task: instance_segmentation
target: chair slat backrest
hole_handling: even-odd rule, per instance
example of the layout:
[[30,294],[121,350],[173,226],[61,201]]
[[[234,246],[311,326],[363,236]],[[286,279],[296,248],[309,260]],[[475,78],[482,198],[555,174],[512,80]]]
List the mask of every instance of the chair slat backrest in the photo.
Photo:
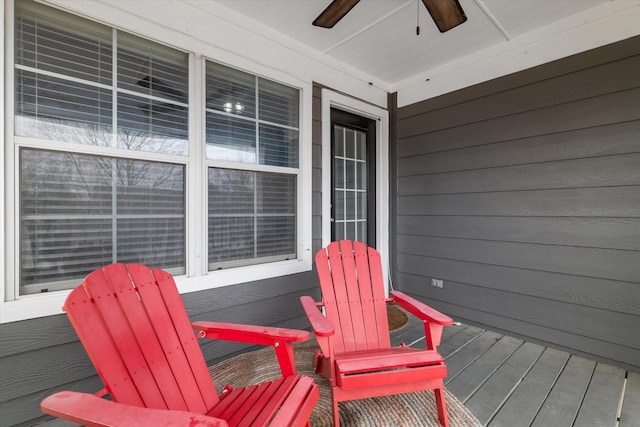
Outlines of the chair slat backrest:
[[336,328],[336,338],[334,351],[339,353],[349,351],[390,348],[390,339],[380,254],[376,250],[356,241],[343,240],[338,242],[333,242],[316,254],[316,263],[327,317]]
[[72,291],[63,307],[112,399],[118,402],[151,408],[185,410],[205,414],[218,402],[216,391],[172,276],[161,270],[152,270],[145,266],[133,264],[113,264],[95,271],[87,276],[82,284]]

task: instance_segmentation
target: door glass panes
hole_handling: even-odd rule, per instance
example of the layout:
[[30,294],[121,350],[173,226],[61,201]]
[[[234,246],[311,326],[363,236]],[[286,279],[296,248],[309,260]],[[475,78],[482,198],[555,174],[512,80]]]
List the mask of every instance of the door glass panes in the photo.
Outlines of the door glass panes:
[[298,168],[299,146],[299,90],[211,62],[207,62],[206,74],[206,154],[208,159],[294,168]]
[[208,246],[209,258],[209,268],[212,270],[229,267],[292,259],[296,258],[296,176],[291,175],[219,168],[209,168],[208,226],[209,232]]
[[111,262],[141,263],[169,270],[176,274],[183,274],[185,262],[185,220],[184,167],[180,165],[30,149],[22,149],[20,159],[20,246],[21,294],[68,288],[91,271]]
[[341,125],[334,125],[333,130],[334,148],[333,171],[334,176],[333,181],[334,192],[333,199],[334,240],[346,239],[357,240],[367,244],[367,173],[366,132],[362,130],[349,128]]

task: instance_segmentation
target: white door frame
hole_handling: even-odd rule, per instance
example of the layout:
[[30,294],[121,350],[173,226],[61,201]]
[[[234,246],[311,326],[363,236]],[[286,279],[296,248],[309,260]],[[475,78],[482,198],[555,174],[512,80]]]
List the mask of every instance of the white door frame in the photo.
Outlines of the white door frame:
[[329,245],[331,238],[331,117],[330,110],[334,108],[375,120],[376,126],[376,154],[375,158],[376,182],[376,249],[381,253],[385,290],[388,296],[389,260],[389,150],[388,144],[389,126],[388,111],[384,109],[344,95],[327,89],[322,89],[321,93],[322,101],[322,240],[323,246]]

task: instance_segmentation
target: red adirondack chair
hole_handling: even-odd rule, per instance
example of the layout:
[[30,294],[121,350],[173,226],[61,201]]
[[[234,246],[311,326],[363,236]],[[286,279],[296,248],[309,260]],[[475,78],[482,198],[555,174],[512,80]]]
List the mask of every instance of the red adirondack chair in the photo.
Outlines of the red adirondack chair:
[[[306,426],[319,396],[318,386],[309,378],[295,373],[292,342],[308,340],[308,331],[204,321],[191,324],[172,276],[164,271],[139,265],[112,264],[89,274],[81,285],[72,291],[66,300],[64,309],[105,386],[97,395],[67,391],[57,393],[46,398],[41,404],[42,412],[88,426],[275,426]],[[279,379],[243,388],[227,387],[218,395],[197,341],[201,337],[274,346],[283,376]],[[100,397],[107,393],[111,396],[111,401]]]
[[[448,426],[443,380],[447,374],[444,360],[435,349],[440,343],[443,326],[452,325],[452,319],[424,304],[398,291],[392,291],[390,299],[385,297],[380,255],[375,249],[366,246],[362,243],[344,240],[339,242],[334,242],[318,252],[315,259],[320,282],[323,302],[318,304],[309,296],[301,296],[301,303],[315,333],[320,349],[314,360],[315,370],[331,380],[334,422],[339,427],[338,402],[387,395],[430,389],[434,389],[439,421],[442,426]],[[391,346],[386,305],[390,300],[425,322],[426,349],[411,348],[406,346]],[[318,308],[324,307],[326,317]]]

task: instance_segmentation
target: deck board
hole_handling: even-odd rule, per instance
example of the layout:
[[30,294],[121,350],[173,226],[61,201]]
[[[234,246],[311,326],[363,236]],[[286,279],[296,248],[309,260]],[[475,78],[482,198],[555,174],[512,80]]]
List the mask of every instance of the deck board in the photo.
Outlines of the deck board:
[[502,407],[498,409],[496,416],[487,424],[491,427],[509,427],[517,425],[527,426],[531,424],[552,388],[569,358],[569,354],[553,349],[546,348],[535,364],[527,374],[523,380],[509,397]]
[[596,362],[577,356],[571,356],[567,364],[547,398],[540,411],[532,424],[533,427],[547,427],[551,425],[566,426],[573,425],[579,409],[585,395],[596,365]]
[[[444,329],[442,344],[437,348],[439,352],[443,357],[447,358],[468,344],[484,332],[482,329],[471,326],[462,325],[460,326],[452,326]],[[445,333],[451,331],[456,332],[450,336],[445,337]]]
[[[640,427],[640,373],[628,372],[621,368],[588,360],[556,349],[539,345],[473,326],[463,324],[445,328],[438,351],[445,358],[449,375],[446,381],[446,387],[472,411],[485,427],[501,427],[559,426],[564,427],[615,426],[619,415],[619,427]],[[399,330],[392,332],[392,344],[397,345],[401,342],[417,347],[424,347],[424,329],[421,322],[409,315],[409,323]],[[58,421],[45,425],[49,427],[75,424]]]
[[490,331],[485,331],[450,356],[445,356],[445,362],[447,366],[449,376],[445,381],[445,385],[450,382],[468,366],[470,365],[495,344],[503,335]]
[[[598,363],[577,417],[575,423],[578,426],[606,426],[615,427],[617,420],[617,412],[622,398],[626,373],[624,369],[605,364]],[[640,424],[640,418],[636,421]]]
[[449,382],[447,384],[447,388],[453,393],[464,403],[474,394],[509,357],[523,344],[522,340],[507,336],[503,336],[493,345],[462,372]]
[[640,422],[640,373],[632,372],[628,372],[626,385],[619,426],[622,427],[637,427]]
[[488,423],[502,405],[507,400],[518,385],[538,360],[544,351],[544,347],[536,344],[526,342],[520,346],[506,362],[475,392],[471,398],[467,400],[466,405],[485,426]]
[[[446,387],[473,412],[485,427],[514,427],[555,426],[580,427],[587,426],[640,427],[640,373],[629,372],[622,368],[594,361],[556,349],[529,342],[477,327],[463,324],[445,328],[438,351],[445,359],[449,374],[445,382]],[[404,342],[418,346],[423,345],[423,330],[410,321],[403,332],[396,331],[392,334],[401,335]]]

